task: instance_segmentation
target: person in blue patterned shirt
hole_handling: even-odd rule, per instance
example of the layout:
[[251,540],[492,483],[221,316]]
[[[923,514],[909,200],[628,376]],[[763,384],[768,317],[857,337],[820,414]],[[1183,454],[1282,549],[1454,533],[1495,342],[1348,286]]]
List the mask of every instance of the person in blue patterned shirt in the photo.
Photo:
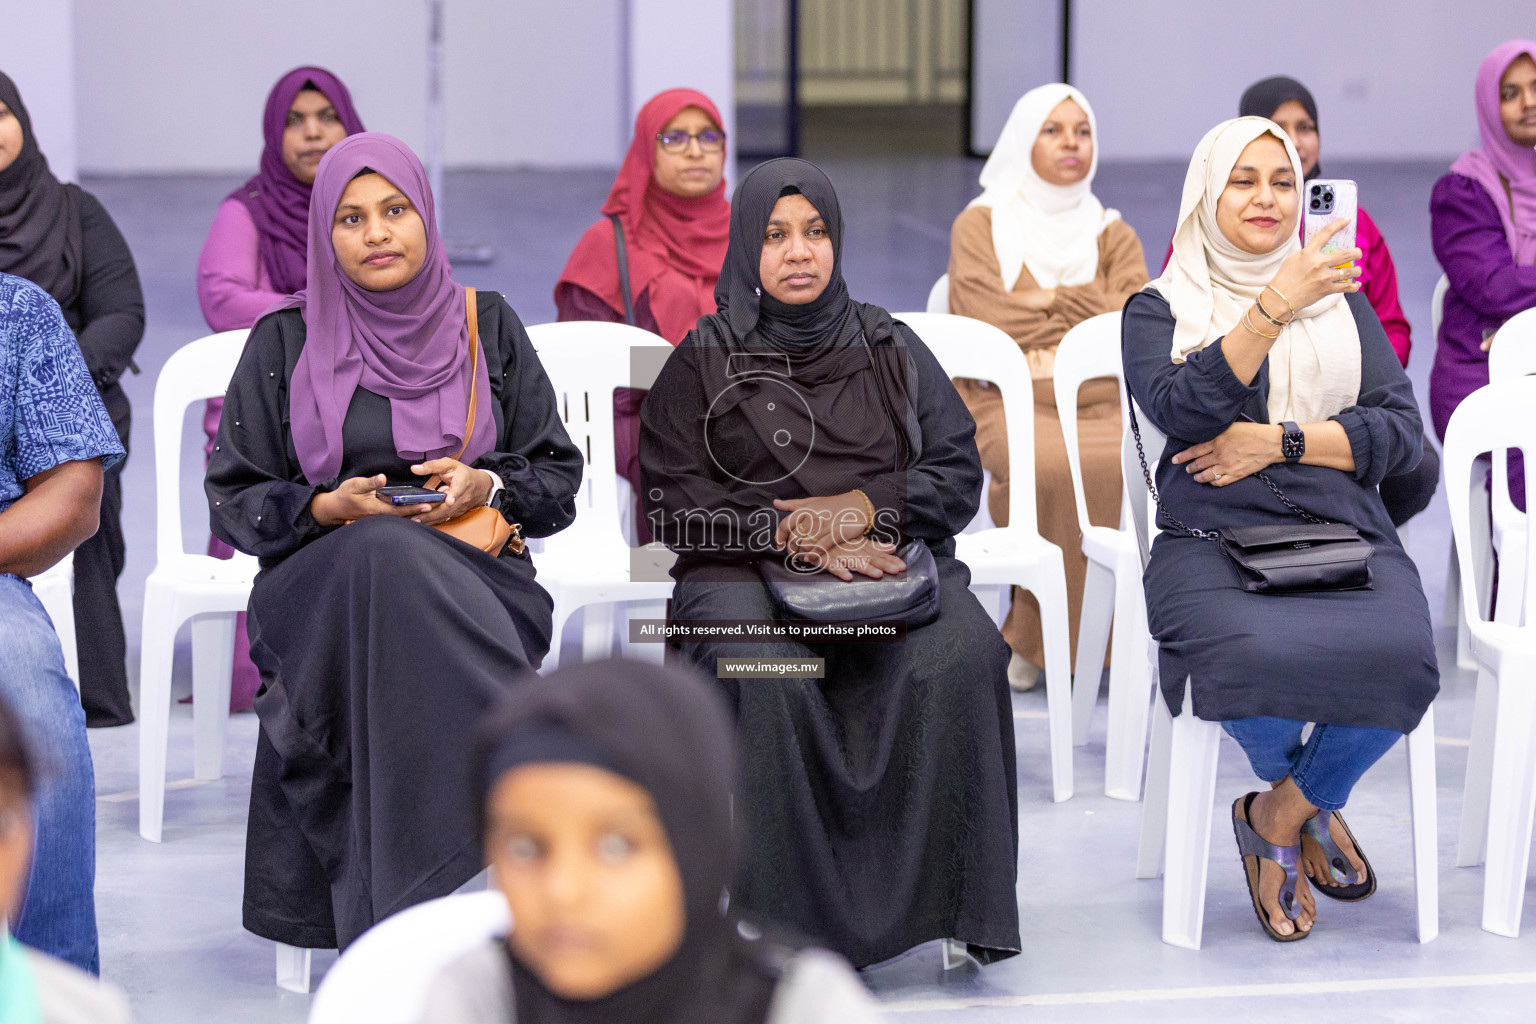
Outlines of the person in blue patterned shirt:
[[94,973],[99,968],[94,902],[94,777],[82,706],[64,667],[62,650],[52,624],[26,580],[56,564],[97,531],[104,470],[121,460],[125,452],[58,304],[43,289],[19,277],[0,273],[0,693],[21,719],[31,749],[47,752],[51,763],[38,791],[36,851],[22,908],[12,930],[17,940]]

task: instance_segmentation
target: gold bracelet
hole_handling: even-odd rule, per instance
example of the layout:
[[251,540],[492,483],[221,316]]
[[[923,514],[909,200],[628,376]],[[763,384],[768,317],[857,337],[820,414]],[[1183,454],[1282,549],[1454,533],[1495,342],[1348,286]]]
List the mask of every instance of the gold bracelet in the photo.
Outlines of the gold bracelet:
[[1272,335],[1266,334],[1258,330],[1250,320],[1250,314],[1251,310],[1245,310],[1241,322],[1251,333],[1267,340],[1273,340],[1278,338],[1281,332],[1279,331]]
[[1277,288],[1272,284],[1265,286],[1271,290],[1284,301],[1285,301],[1288,307],[1290,318],[1294,319],[1296,315],[1296,310],[1290,300]]
[[868,536],[873,530],[875,526],[875,507],[865,492],[860,489],[854,489],[853,493],[857,494],[864,502],[866,509],[868,523],[861,536]]
[[1264,306],[1261,300],[1262,293],[1256,297],[1254,303],[1263,318],[1273,325],[1282,330],[1287,322],[1279,320],[1270,314]]

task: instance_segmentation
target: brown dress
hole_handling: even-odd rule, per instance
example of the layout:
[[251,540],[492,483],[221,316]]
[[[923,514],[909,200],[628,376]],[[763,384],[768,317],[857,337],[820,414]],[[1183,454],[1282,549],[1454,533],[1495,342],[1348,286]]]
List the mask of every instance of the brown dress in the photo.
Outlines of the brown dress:
[[[991,234],[991,208],[971,207],[962,212],[953,224],[949,276],[950,311],[996,325],[1015,339],[1028,359],[1034,381],[1036,497],[1040,534],[1063,549],[1068,593],[1070,638],[1074,665],[1087,561],[1082,551],[1065,443],[1055,402],[1052,377],[1057,344],[1071,327],[1093,315],[1120,310],[1129,296],[1149,281],[1143,251],[1134,230],[1122,220],[1110,223],[1098,237],[1099,263],[1095,280],[1083,285],[1057,287],[1052,307],[1043,312],[1026,308],[1017,296],[1038,286],[1026,266],[1011,290],[1004,292]],[[1079,392],[1079,445],[1089,517],[1093,525],[1119,526],[1121,482],[1119,463],[1121,432],[1117,387],[1112,379],[1087,381]],[[987,505],[993,521],[1000,526],[1008,524],[1008,454],[1001,394],[983,381],[956,380],[957,388],[977,423],[976,439],[984,468],[992,475]],[[1034,596],[1015,588],[1002,633],[1012,649],[1038,667],[1044,664],[1039,608]]]

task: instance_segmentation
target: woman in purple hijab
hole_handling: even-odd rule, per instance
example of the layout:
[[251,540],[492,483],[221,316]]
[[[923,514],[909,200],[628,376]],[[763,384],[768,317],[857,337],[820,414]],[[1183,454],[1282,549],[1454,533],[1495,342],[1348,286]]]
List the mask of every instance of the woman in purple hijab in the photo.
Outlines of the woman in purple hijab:
[[[285,295],[304,289],[309,202],[316,169],[325,152],[343,138],[365,130],[346,87],[331,71],[307,65],[288,72],[274,85],[267,98],[263,118],[264,145],[258,172],[227,197],[219,207],[199,257],[197,279],[198,300],[209,329],[216,332],[249,327]],[[260,679],[249,658],[244,616],[238,623],[231,692],[231,711],[248,711]],[[207,453],[212,451],[224,399],[208,400],[204,418]],[[229,558],[234,549],[211,537],[207,553],[220,558]]]
[[[262,562],[247,610],[252,656],[262,683],[254,702],[260,724],[247,843],[244,925],[259,936],[306,948],[343,947],[377,920],[406,906],[452,892],[480,870],[476,820],[467,802],[463,752],[476,721],[517,677],[539,665],[550,644],[551,606],[526,552],[493,556],[426,526],[490,503],[531,537],[550,535],[572,522],[583,460],[562,426],[555,396],[518,318],[498,293],[479,292],[474,303],[481,357],[472,373],[464,288],[455,283],[436,228],[433,199],[421,163],[404,144],[386,134],[362,133],[339,142],[319,162],[307,224],[306,288],[257,321],[230,385],[206,483],[214,535]],[[437,505],[392,506],[375,492],[387,484],[420,484],[433,473],[445,479],[450,497]],[[478,413],[462,455],[471,393]]]
[[[1434,187],[1430,202],[1432,242],[1436,256],[1449,281],[1430,388],[1431,408],[1436,430],[1442,440],[1451,414],[1466,396],[1489,381],[1488,352],[1501,325],[1516,313],[1536,306],[1536,40],[1511,40],[1495,48],[1482,62],[1475,83],[1475,99],[1482,147],[1461,155]],[[1510,457],[1510,490],[1517,507],[1524,508],[1524,476],[1517,454]]]

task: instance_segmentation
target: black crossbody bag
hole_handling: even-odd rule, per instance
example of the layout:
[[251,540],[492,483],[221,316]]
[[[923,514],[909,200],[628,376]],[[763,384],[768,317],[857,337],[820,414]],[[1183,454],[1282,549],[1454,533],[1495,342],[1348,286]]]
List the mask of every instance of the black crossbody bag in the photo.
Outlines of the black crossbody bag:
[[1186,526],[1167,509],[1154,485],[1143,447],[1134,408],[1130,408],[1130,420],[1146,485],[1162,515],[1184,534],[1218,544],[1235,567],[1245,592],[1270,594],[1372,589],[1372,576],[1369,561],[1375,549],[1353,526],[1321,519],[1294,504],[1264,472],[1255,473],[1287,508],[1306,523],[1227,528],[1219,531],[1205,531]]

